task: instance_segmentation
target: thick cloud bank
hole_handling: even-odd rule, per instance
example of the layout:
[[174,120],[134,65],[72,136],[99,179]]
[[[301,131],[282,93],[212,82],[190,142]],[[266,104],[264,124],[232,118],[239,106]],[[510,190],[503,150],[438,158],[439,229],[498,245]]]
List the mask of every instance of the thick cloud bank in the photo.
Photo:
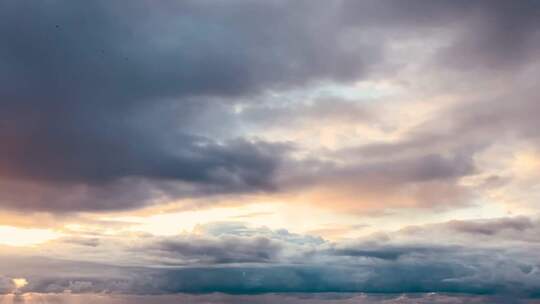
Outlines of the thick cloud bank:
[[106,303],[116,304],[163,303],[184,303],[227,304],[231,303],[248,304],[278,303],[289,304],[373,304],[377,303],[390,304],[454,304],[471,303],[475,304],[492,303],[538,303],[538,301],[513,299],[512,298],[483,296],[478,297],[438,294],[409,294],[385,296],[360,294],[321,294],[317,295],[309,294],[272,294],[260,296],[233,296],[220,294],[202,295],[145,296],[125,296],[117,295],[113,296],[95,295],[62,295],[40,294],[30,294],[23,296],[0,296],[0,300],[9,303],[20,301],[31,304],[36,303],[51,303],[68,304],[73,303],[82,304],[93,303],[97,304]]
[[[501,73],[518,70],[535,61],[536,50],[539,45],[540,9],[537,1],[439,1],[432,3],[409,1],[282,1],[213,3],[209,1],[160,2],[136,1],[127,3],[54,1],[35,3],[5,1],[0,6],[0,38],[3,42],[0,58],[0,138],[2,145],[0,152],[0,197],[2,206],[12,209],[58,211],[129,209],[174,198],[240,192],[273,191],[281,186],[276,180],[276,174],[289,148],[281,144],[261,142],[234,132],[236,102],[258,105],[266,92],[283,92],[323,83],[350,83],[370,77],[390,75],[407,67],[394,62],[395,41],[408,41],[418,34],[447,42],[428,59],[431,69],[440,71],[468,66],[488,77],[494,68]],[[520,129],[528,123],[499,117],[506,107],[502,104],[488,113],[473,109],[476,123],[488,115],[494,120],[509,122],[511,129]],[[462,191],[451,182],[436,187],[459,198]],[[519,100],[528,113],[536,113],[536,106]],[[227,128],[232,129],[226,137],[208,136],[216,130],[227,134]],[[518,118],[526,114],[516,109],[507,115]],[[467,115],[462,124],[472,123]]]
[[[322,292],[405,293],[460,293],[522,298],[539,298],[540,270],[536,253],[540,247],[537,238],[540,227],[539,221],[522,217],[475,221],[452,221],[442,224],[409,227],[390,234],[375,234],[367,238],[344,242],[328,242],[316,237],[299,235],[280,230],[275,231],[264,228],[250,228],[232,223],[202,228],[197,236],[185,235],[166,237],[153,237],[146,235],[130,239],[102,236],[91,242],[76,242],[72,239],[57,240],[46,251],[63,259],[53,259],[38,252],[29,252],[20,257],[2,256],[0,271],[6,275],[4,293],[12,293],[14,289],[9,278],[27,278],[28,284],[20,288],[19,292],[56,293],[98,293],[151,294],[200,293],[254,294],[280,292],[318,293]],[[108,257],[108,265],[102,263],[104,255]],[[53,268],[54,272],[44,271]]]

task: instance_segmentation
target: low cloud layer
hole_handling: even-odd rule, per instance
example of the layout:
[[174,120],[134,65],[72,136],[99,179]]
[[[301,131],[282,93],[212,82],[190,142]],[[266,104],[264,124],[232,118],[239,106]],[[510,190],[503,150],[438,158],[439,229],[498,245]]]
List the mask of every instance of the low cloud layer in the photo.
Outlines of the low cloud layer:
[[180,302],[214,304],[242,303],[243,304],[252,303],[256,304],[261,303],[276,303],[293,304],[300,303],[333,304],[347,304],[358,303],[362,304],[381,303],[387,304],[430,303],[458,304],[465,303],[537,303],[539,301],[511,299],[503,297],[498,297],[482,296],[478,297],[438,294],[415,294],[393,295],[388,296],[357,294],[321,294],[317,295],[305,294],[286,295],[282,294],[272,294],[261,296],[234,296],[221,294],[203,295],[183,295],[161,296],[122,296],[106,297],[94,295],[63,295],[41,294],[30,294],[24,297],[8,296],[0,297],[0,300],[13,302],[24,299],[25,303],[31,303],[52,302],[61,304],[78,303],[106,303],[119,304],[132,303],[136,304],[141,303],[176,303]]
[[[201,230],[206,232],[195,237],[186,235],[163,237],[140,236],[127,242],[119,238],[102,237],[91,244],[69,240],[58,240],[46,250],[64,259],[38,258],[38,251],[18,258],[3,256],[1,272],[7,274],[7,278],[23,277],[29,284],[21,288],[21,292],[54,293],[104,293],[145,294],[201,293],[253,294],[279,292],[317,292],[410,293],[424,292],[482,294],[521,298],[537,297],[540,284],[540,265],[534,252],[540,248],[534,238],[540,228],[538,221],[526,218],[507,218],[493,220],[465,221],[423,226],[413,226],[388,234],[377,233],[365,238],[340,242],[331,242],[281,231],[245,227],[240,225],[222,224]],[[100,253],[109,255],[109,265],[100,264]],[[55,273],[44,273],[40,269],[55,266]],[[4,287],[5,294],[11,292],[13,287],[9,284]],[[452,237],[444,237],[453,230]],[[88,246],[92,247],[89,255]]]

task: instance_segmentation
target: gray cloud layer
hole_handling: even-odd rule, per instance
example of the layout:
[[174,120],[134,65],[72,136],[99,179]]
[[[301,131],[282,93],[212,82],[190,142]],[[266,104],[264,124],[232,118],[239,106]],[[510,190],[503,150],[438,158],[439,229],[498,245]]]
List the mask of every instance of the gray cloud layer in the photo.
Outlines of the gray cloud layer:
[[[104,236],[97,242],[93,242],[90,256],[86,242],[75,242],[71,239],[65,240],[67,246],[55,245],[46,252],[64,259],[39,258],[39,253],[29,253],[18,256],[2,256],[0,271],[8,278],[25,277],[30,283],[21,292],[56,293],[68,291],[76,293],[172,294],[181,292],[194,293],[221,292],[231,294],[253,294],[279,292],[344,292],[399,293],[438,292],[494,295],[518,298],[540,298],[540,263],[536,253],[540,246],[537,237],[540,227],[539,221],[523,217],[476,221],[453,221],[442,224],[411,227],[389,234],[376,234],[366,239],[337,243],[325,242],[312,237],[265,229],[255,229],[227,224],[221,229],[209,227],[199,236],[152,237],[148,236],[126,240]],[[103,265],[100,252],[109,257],[109,265]],[[12,287],[6,278],[4,292],[9,292]],[[98,262],[92,262],[92,255],[98,256]]]
[[[388,72],[390,66],[387,49],[392,40],[420,33],[436,37],[443,28],[452,34],[439,37],[450,42],[449,46],[437,52],[432,61],[432,68],[472,66],[482,70],[515,70],[533,61],[538,39],[539,8],[537,1],[476,1],[441,1],[432,3],[406,1],[266,2],[235,1],[224,4],[200,1],[150,3],[145,0],[127,3],[58,1],[33,4],[8,0],[0,6],[0,39],[5,42],[0,54],[0,107],[0,138],[4,146],[0,153],[2,206],[9,208],[60,211],[99,210],[132,208],[170,198],[233,192],[266,191],[276,189],[275,175],[286,154],[283,146],[246,139],[221,141],[204,135],[231,119],[230,112],[236,99],[256,101],[264,92],[300,88],[324,81],[342,83]],[[196,116],[206,116],[213,121],[197,121]]]
[[273,303],[294,304],[298,303],[321,304],[369,304],[373,303],[394,304],[430,304],[434,303],[451,304],[471,303],[475,304],[488,303],[538,303],[538,301],[517,299],[501,297],[485,296],[472,297],[468,296],[437,294],[408,294],[383,296],[379,295],[355,294],[274,294],[251,296],[234,296],[221,294],[203,295],[184,295],[186,294],[167,296],[128,296],[118,295],[114,296],[92,295],[74,295],[32,294],[31,298],[19,296],[0,296],[0,300],[11,301],[23,301],[30,304],[35,303],[49,303],[68,304],[73,303],[84,304],[88,303],[133,304],[143,303],[147,304],[158,303],[189,303],[222,304],[235,303],[246,304]]

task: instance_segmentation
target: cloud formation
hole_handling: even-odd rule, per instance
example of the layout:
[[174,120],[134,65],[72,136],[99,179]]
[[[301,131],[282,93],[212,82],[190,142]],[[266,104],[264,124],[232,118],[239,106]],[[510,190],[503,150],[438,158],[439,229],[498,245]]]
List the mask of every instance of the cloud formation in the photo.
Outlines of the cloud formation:
[[[524,300],[485,296],[475,297],[461,295],[429,294],[414,294],[392,295],[385,296],[377,295],[353,294],[297,294],[293,295],[287,294],[273,294],[253,296],[226,295],[222,294],[200,295],[189,295],[183,294],[179,295],[157,296],[132,296],[120,295],[106,298],[106,297],[94,295],[66,295],[44,294],[29,294],[24,299],[26,303],[52,302],[62,304],[75,303],[106,303],[119,304],[132,303],[136,304],[141,303],[176,303],[181,302],[196,303],[217,304],[240,303],[244,304],[251,303],[281,303],[288,304],[305,303],[328,304],[346,304],[359,303],[363,304],[380,303],[388,304],[429,303],[459,304],[464,303],[473,303],[477,304],[486,303],[536,303],[539,301],[531,300]],[[0,296],[0,300],[13,301],[15,296]]]
[[[50,292],[152,294],[220,292],[230,294],[244,294],[282,292],[307,292],[415,293],[420,292],[483,294],[521,298],[536,297],[540,281],[538,261],[535,253],[540,244],[534,238],[540,228],[538,220],[523,218],[503,218],[492,220],[476,220],[421,226],[413,226],[388,234],[374,234],[366,238],[342,242],[317,241],[311,237],[238,225],[231,231],[231,224],[224,224],[220,230],[217,226],[195,237],[185,235],[166,237],[141,236],[126,242],[121,238],[101,237],[99,243],[92,245],[92,255],[88,254],[87,244],[69,241],[68,248],[54,244],[48,250],[62,250],[64,260],[36,257],[37,252],[18,258],[3,256],[1,272],[13,277],[24,277],[30,283],[20,291],[43,293]],[[109,265],[102,264],[99,252],[109,255]],[[39,269],[55,266],[55,273],[43,272]],[[441,243],[448,231],[453,231],[452,236]],[[223,234],[218,238],[214,237],[219,229]]]
[[[540,297],[538,183],[540,166],[538,82],[540,67],[540,2],[534,0],[422,1],[418,0],[206,1],[186,1],[76,2],[63,0],[34,3],[6,0],[0,7],[0,224],[51,230],[54,239],[32,247],[0,246],[0,294],[31,293],[63,303],[69,292],[84,301],[94,301],[92,294],[119,294],[118,303],[168,300],[221,302],[340,303],[356,302],[409,303],[518,302]],[[306,233],[306,231],[340,231],[334,240]],[[358,293],[391,293],[401,296],[378,298]],[[328,295],[289,296],[275,293],[333,293]],[[30,284],[16,287],[13,278],[26,278]],[[443,293],[482,295],[473,298],[448,296]],[[192,219],[178,215],[192,207]],[[168,228],[175,213],[180,223]],[[219,293],[202,296],[170,294]],[[253,298],[246,294],[271,294]],[[242,218],[250,223],[231,222]]]
[[[534,60],[534,50],[538,43],[538,5],[534,0],[510,4],[505,1],[488,2],[446,1],[429,4],[412,1],[374,1],[298,2],[272,1],[261,4],[237,1],[227,5],[190,1],[181,4],[164,1],[154,5],[144,0],[127,4],[54,2],[30,5],[10,0],[2,4],[2,28],[0,35],[6,46],[0,55],[2,68],[0,95],[2,108],[0,136],[4,147],[0,153],[2,205],[7,208],[64,211],[128,209],[180,197],[276,190],[275,177],[285,156],[281,145],[248,139],[225,140],[207,135],[220,124],[236,125],[234,108],[239,102],[256,105],[266,93],[308,88],[317,83],[352,83],[374,75],[388,75],[388,68],[406,71],[406,66],[394,62],[392,39],[400,34],[404,42],[419,39],[410,33],[418,31],[449,42],[435,52],[428,66],[477,66],[483,69],[517,69]],[[301,112],[299,116],[327,116],[330,112],[319,105],[303,108],[285,103],[277,116],[289,115],[288,108]],[[351,113],[333,109],[330,115],[346,119]],[[353,114],[371,121],[362,110]],[[478,115],[474,115],[474,124],[484,121]],[[206,115],[215,121],[199,121]],[[466,116],[460,130],[471,120]],[[129,196],[126,189],[136,189]]]

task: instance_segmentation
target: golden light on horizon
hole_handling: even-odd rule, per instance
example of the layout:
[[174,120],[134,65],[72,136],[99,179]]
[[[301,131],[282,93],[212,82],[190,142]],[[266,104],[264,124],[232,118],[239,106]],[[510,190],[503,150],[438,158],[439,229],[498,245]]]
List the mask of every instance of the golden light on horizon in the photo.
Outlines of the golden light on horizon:
[[25,287],[28,283],[28,281],[24,278],[13,278],[12,281],[16,288],[19,289]]
[[60,234],[49,229],[27,229],[19,228],[8,226],[0,226],[0,245],[17,246],[30,246],[35,245],[49,241],[59,237]]

